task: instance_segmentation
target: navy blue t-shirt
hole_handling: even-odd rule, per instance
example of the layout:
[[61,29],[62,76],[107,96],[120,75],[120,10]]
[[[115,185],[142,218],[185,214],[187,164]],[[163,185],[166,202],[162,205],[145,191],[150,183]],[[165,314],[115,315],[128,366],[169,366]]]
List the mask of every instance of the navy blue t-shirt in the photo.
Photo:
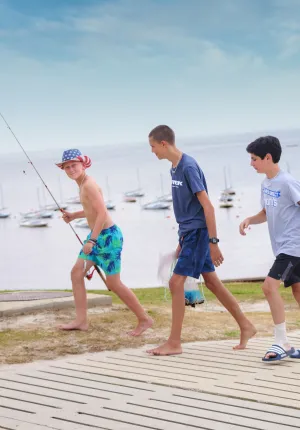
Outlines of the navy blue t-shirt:
[[182,157],[176,169],[171,167],[173,206],[176,220],[179,225],[179,236],[194,229],[201,228],[206,228],[206,222],[203,208],[195,194],[196,193],[204,190],[208,193],[206,182],[203,171],[201,169],[195,159],[183,153]]

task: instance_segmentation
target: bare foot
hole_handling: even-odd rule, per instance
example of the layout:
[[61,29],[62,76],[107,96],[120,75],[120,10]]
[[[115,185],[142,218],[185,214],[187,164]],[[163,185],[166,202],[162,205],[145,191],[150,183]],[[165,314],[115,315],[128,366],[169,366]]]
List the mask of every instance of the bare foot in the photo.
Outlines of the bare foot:
[[167,341],[166,343],[156,348],[149,350],[146,351],[148,354],[156,356],[165,356],[182,354],[182,348],[180,344],[172,344],[171,342]]
[[88,324],[87,322],[81,323],[75,320],[70,323],[58,326],[58,329],[63,330],[69,331],[70,330],[74,330],[87,331],[88,329]]
[[150,317],[145,320],[139,322],[136,328],[132,331],[128,333],[130,335],[135,337],[140,335],[153,325],[154,322]]
[[246,348],[247,344],[249,339],[253,337],[257,332],[256,328],[250,323],[246,328],[242,329],[241,328],[240,341],[239,345],[234,346],[233,349],[236,350],[242,350]]

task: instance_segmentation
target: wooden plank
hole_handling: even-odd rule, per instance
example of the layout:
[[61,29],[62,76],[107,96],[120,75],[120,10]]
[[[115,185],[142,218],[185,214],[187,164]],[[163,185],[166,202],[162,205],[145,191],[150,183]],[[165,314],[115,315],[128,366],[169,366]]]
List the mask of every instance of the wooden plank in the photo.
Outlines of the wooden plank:
[[214,422],[229,424],[233,424],[239,427],[239,428],[246,427],[253,429],[268,430],[275,429],[273,430],[286,429],[299,429],[300,419],[294,420],[294,426],[291,422],[291,418],[283,424],[274,419],[274,415],[268,416],[262,412],[256,412],[256,415],[252,410],[250,413],[245,410],[242,411],[236,408],[226,406],[218,405],[214,408],[204,403],[201,408],[199,404],[193,408],[192,406],[187,404],[182,405],[178,404],[172,404],[169,402],[164,403],[160,401],[150,400],[152,401],[139,401],[136,403],[129,402],[127,406],[127,411],[131,411],[130,406],[132,407],[132,411],[138,408],[137,410],[152,414],[158,411],[162,412],[164,417],[168,417],[173,416],[173,419],[181,423],[198,422],[198,420],[208,420],[213,423]]
[[38,373],[29,375],[14,375],[8,374],[6,379],[0,377],[0,386],[3,380],[4,381],[11,382],[10,381],[28,386],[39,387],[47,387],[51,389],[67,393],[74,389],[73,394],[81,394],[90,397],[102,399],[103,398],[110,398],[114,396],[132,397],[138,390],[123,388],[124,387],[117,388],[119,387],[109,389],[109,383],[98,383],[94,381],[81,379],[75,382],[71,382],[70,377],[63,375],[51,378],[50,374],[45,377],[41,377]]
[[[196,409],[198,413],[204,413],[201,411],[210,411],[225,414],[223,415],[241,416],[260,421],[264,421],[273,422],[286,425],[288,419],[289,425],[299,427],[300,423],[300,410],[295,412],[286,408],[271,407],[271,409],[258,403],[243,401],[237,401],[237,399],[229,399],[225,397],[217,396],[210,396],[206,394],[202,394],[202,398],[199,398],[200,393],[196,393],[198,398],[167,396],[163,397],[157,395],[151,398],[148,404],[152,404],[158,402],[165,408],[171,408],[176,411],[179,406],[183,408],[183,412]],[[141,400],[137,403],[141,404]]]
[[[1,411],[0,414],[0,430],[45,430],[47,427],[47,430],[56,430],[59,428],[55,427],[46,426],[43,424],[35,424],[23,422],[16,420],[15,419],[6,417],[1,415]],[[69,429],[71,430],[75,430],[73,426],[73,429]]]
[[[77,368],[74,366],[70,366],[66,363],[63,363],[60,367],[56,366],[49,366],[49,368],[38,372],[43,375],[54,375],[67,376],[72,379],[79,380],[78,378],[85,380],[90,380],[103,383],[112,386],[117,386],[119,390],[121,386],[121,388],[126,388],[135,390],[141,392],[145,391],[150,392],[154,392],[153,388],[147,384],[147,381],[143,380],[138,380],[135,378],[131,379],[130,377],[125,378],[123,373],[122,376],[118,376],[112,372],[112,375],[102,374],[85,370],[81,367]],[[87,375],[91,375],[90,377]],[[87,379],[92,378],[94,379]]]
[[87,390],[86,395],[77,391],[76,393],[69,390],[51,388],[48,384],[43,386],[37,386],[36,384],[33,386],[27,383],[23,384],[19,382],[0,380],[0,396],[2,389],[6,389],[13,392],[13,396],[18,396],[18,393],[23,393],[36,396],[42,401],[50,402],[54,399],[58,399],[60,403],[67,402],[82,404],[86,403],[88,399],[85,397],[87,396],[91,398],[96,398],[100,404],[104,403],[109,401],[109,397],[105,396],[95,395],[89,395]]
[[88,374],[101,375],[105,374],[107,376],[118,377],[122,379],[129,379],[137,381],[145,382],[152,381],[150,382],[162,383],[168,385],[187,385],[187,384],[196,386],[198,381],[193,380],[189,380],[185,378],[179,377],[177,379],[175,374],[173,377],[166,377],[162,374],[158,375],[154,371],[150,372],[134,372],[134,369],[124,368],[121,369],[119,366],[105,366],[104,363],[101,367],[99,366],[92,366],[88,363],[83,362],[79,363],[71,363],[69,362],[65,364],[65,369],[75,370],[79,370],[83,372]]
[[[181,360],[175,363],[173,360],[166,360],[162,361],[155,358],[139,356],[140,355],[132,356],[125,355],[120,354],[118,357],[114,356],[113,357],[109,357],[111,361],[116,364],[121,363],[133,363],[135,367],[141,365],[153,367],[155,370],[158,367],[163,370],[171,370],[185,374],[195,377],[195,375],[200,376],[203,374],[207,377],[207,369],[202,366],[202,364],[191,363],[186,361]],[[214,371],[214,375],[222,375],[235,376],[236,372],[232,370],[232,371],[219,367],[220,368],[211,366]]]

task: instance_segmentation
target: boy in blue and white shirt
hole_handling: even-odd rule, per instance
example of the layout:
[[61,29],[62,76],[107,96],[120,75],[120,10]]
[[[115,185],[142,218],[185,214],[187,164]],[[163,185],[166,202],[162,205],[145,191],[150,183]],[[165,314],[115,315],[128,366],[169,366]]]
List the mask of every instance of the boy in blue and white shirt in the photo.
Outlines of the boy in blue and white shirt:
[[279,166],[282,150],[279,140],[272,136],[266,136],[257,139],[248,145],[247,151],[251,156],[251,164],[258,173],[262,173],[266,175],[261,187],[261,204],[262,210],[256,215],[245,219],[240,225],[240,234],[245,235],[245,230],[252,224],[259,224],[267,221],[272,248],[276,259],[267,276],[262,287],[269,304],[275,326],[275,342],[263,357],[263,361],[270,362],[277,361],[287,357],[300,358],[300,352],[295,350],[290,344],[286,332],[285,313],[284,304],[279,292],[280,281],[284,281],[285,288],[291,286],[294,297],[300,306],[300,182],[287,173],[282,171]]
[[244,349],[248,341],[256,332],[255,328],[242,312],[236,300],[217,277],[214,266],[219,266],[223,261],[223,257],[218,245],[219,240],[217,236],[214,209],[209,199],[206,181],[203,172],[193,158],[181,152],[175,145],[175,135],[172,129],[164,124],[153,129],[149,135],[149,142],[153,153],[160,159],[168,159],[172,164],[171,172],[172,180],[172,191],[174,211],[176,220],[179,225],[179,242],[176,252],[178,259],[169,283],[172,299],[172,326],[170,336],[166,343],[154,349],[147,351],[153,355],[170,355],[182,353],[181,340],[181,333],[185,309],[184,284],[187,277],[192,277],[196,279],[202,274],[206,285],[237,321],[241,331],[240,344],[234,349]]

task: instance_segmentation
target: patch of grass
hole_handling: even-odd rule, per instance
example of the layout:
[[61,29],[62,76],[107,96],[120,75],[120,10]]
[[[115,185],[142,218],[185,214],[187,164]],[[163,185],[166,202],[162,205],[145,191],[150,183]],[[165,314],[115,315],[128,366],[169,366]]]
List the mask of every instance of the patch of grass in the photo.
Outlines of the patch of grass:
[[[253,302],[262,300],[266,300],[261,288],[262,283],[248,282],[239,283],[239,282],[225,284],[226,288],[236,297],[238,301],[249,301]],[[159,305],[165,306],[166,303],[171,302],[171,295],[167,290],[167,295],[164,287],[158,287],[156,288],[142,288],[132,289],[142,304],[146,306],[152,306],[150,305],[161,306]],[[114,304],[122,304],[122,301],[112,292],[105,290],[88,290],[89,293],[107,295],[111,296]],[[285,288],[281,285],[280,290],[281,294],[286,303],[294,301],[291,288]],[[209,300],[215,300],[215,296],[204,286],[204,291],[205,297]],[[59,291],[72,292],[71,288],[63,290],[50,290],[53,291]],[[11,291],[2,291],[2,293],[6,292],[13,292]]]
[[[253,302],[258,301],[265,300],[265,298],[261,288],[261,283],[253,283],[250,282],[246,283],[225,283],[226,288],[236,297],[238,301],[249,301]],[[165,299],[165,287],[160,287],[158,288],[147,288],[133,289],[133,291],[143,305],[148,306],[154,305],[157,306],[161,305],[165,306],[165,304],[171,301],[171,297],[168,291]],[[291,288],[284,288],[283,286],[279,289],[284,300],[288,303],[294,301]],[[120,304],[122,303],[118,297],[112,292],[99,290],[89,290],[90,293],[107,295],[111,296],[113,300],[113,304]],[[215,296],[204,285],[204,293],[207,300],[215,300]]]
[[240,334],[241,333],[237,330],[234,330],[230,331],[224,332],[224,334],[226,337],[233,338],[238,338]]
[[34,330],[30,331],[20,330],[15,330],[9,329],[0,332],[0,348],[14,343],[23,342],[28,342],[37,341],[41,339],[44,339],[46,334],[45,331],[41,330]]

